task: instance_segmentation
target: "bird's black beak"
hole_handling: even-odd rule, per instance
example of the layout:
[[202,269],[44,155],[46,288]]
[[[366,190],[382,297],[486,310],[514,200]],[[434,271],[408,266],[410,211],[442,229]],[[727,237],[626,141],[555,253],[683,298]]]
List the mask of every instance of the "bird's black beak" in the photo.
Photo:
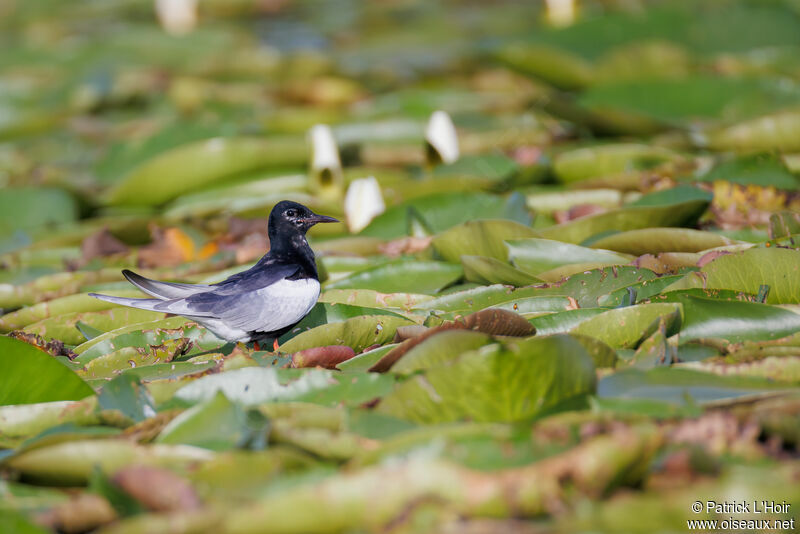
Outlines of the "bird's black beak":
[[330,223],[339,222],[338,220],[332,217],[322,215],[314,214],[309,217],[302,219],[302,223],[309,225],[313,225],[319,223]]

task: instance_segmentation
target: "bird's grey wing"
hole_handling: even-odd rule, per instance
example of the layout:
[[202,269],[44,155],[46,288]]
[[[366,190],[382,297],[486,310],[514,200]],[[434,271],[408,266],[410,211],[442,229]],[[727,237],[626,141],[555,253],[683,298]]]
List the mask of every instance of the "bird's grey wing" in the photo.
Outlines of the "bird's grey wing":
[[320,288],[319,282],[314,279],[305,279],[293,280],[284,279],[257,290],[231,295],[223,295],[210,308],[211,315],[221,320],[229,327],[250,332],[254,331],[267,332],[275,331],[294,324],[303,318],[311,309],[318,299]]
[[128,281],[142,291],[161,300],[167,300],[184,298],[199,293],[205,292],[213,289],[213,286],[202,284],[188,284],[156,281],[142,276],[129,270],[125,269],[122,273]]
[[112,303],[136,308],[154,311],[164,311],[162,310],[157,310],[156,306],[165,302],[160,299],[147,299],[118,297],[93,293],[89,293],[89,296]]
[[287,279],[301,268],[295,264],[273,264],[267,269],[250,270],[248,275],[240,278],[233,283],[227,281],[218,285],[214,290],[190,296],[170,306],[170,312],[185,315],[205,316],[218,318],[231,327],[249,331],[268,331],[277,330],[295,322],[306,314],[318,297],[319,291],[319,282],[310,279],[292,280]]
[[297,263],[282,261],[272,257],[268,254],[253,266],[246,270],[235,274],[223,281],[212,285],[216,293],[228,295],[254,291],[268,286],[294,274],[300,270],[301,266]]

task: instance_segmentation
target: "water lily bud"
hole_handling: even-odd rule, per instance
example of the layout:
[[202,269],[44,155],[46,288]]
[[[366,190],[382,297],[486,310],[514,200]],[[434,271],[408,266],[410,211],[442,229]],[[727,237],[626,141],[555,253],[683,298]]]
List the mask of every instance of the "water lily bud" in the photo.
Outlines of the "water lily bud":
[[312,147],[311,174],[309,178],[309,187],[311,191],[327,199],[334,200],[341,199],[344,183],[342,168],[337,145],[330,127],[326,125],[319,124],[312,127],[309,132],[309,136]]
[[576,16],[576,4],[575,0],[546,0],[546,16],[547,20],[551,25],[561,27],[570,25],[574,23]]
[[441,162],[447,164],[455,162],[459,156],[459,149],[457,133],[454,125],[449,115],[443,111],[435,111],[431,116],[426,128],[425,137],[428,147],[429,163],[436,163]]
[[182,35],[188,33],[193,30],[197,23],[197,0],[155,0],[155,9],[159,22],[164,30],[168,33],[174,35]]
[[380,187],[376,179],[372,176],[355,180],[351,182],[346,194],[344,206],[347,223],[349,230],[354,233],[358,232],[367,226],[373,218],[385,211],[385,206]]

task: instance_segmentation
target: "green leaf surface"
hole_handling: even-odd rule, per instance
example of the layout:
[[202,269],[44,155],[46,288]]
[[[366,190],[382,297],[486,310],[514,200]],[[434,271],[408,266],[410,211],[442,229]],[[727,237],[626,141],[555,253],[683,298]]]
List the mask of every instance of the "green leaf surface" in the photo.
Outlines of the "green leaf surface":
[[543,283],[543,281],[532,275],[515,268],[507,263],[494,258],[470,255],[461,256],[461,261],[464,271],[464,276],[467,281],[483,284],[503,284],[517,286],[522,286]]
[[529,238],[528,239],[512,240],[506,241],[509,252],[509,260],[517,267],[526,272],[537,274],[565,265],[587,263],[624,264],[631,262],[632,257],[615,253],[608,250],[598,250],[547,239]]
[[473,220],[454,227],[436,236],[433,241],[433,245],[438,254],[447,261],[458,262],[463,255],[483,256],[505,261],[507,257],[507,251],[504,241],[517,238],[538,237],[538,232],[527,226],[515,222],[503,220]]
[[0,368],[4,369],[0,377],[0,405],[27,404],[66,400],[78,400],[94,394],[93,390],[75,373],[60,363],[53,357],[39,349],[16,339],[0,336]]
[[592,241],[591,247],[616,251],[637,256],[645,254],[656,254],[662,252],[698,252],[717,247],[742,243],[741,241],[733,240],[715,233],[685,228],[646,228],[644,229],[632,230],[618,233]]
[[359,271],[344,278],[326,284],[326,289],[370,289],[384,293],[404,292],[427,294],[435,293],[458,280],[463,274],[462,266],[443,262],[406,260],[399,260],[393,262]]
[[103,386],[98,396],[98,406],[100,410],[116,410],[126,417],[135,422],[140,422],[155,415],[155,409],[153,400],[148,392],[142,385],[138,377],[127,374],[123,374],[113,379]]
[[590,356],[578,341],[566,334],[540,338],[535,337],[508,344],[505,348],[492,346],[465,354],[450,364],[435,367],[396,386],[395,390],[384,398],[379,406],[380,412],[417,422],[426,423],[453,421],[466,418],[477,421],[515,421],[531,418],[544,409],[551,408],[560,403],[592,392],[595,386],[594,367]]
[[385,212],[374,219],[367,228],[360,232],[360,235],[391,239],[409,235],[410,223],[409,210],[414,210],[422,216],[432,232],[438,233],[471,220],[477,212],[484,218],[508,219],[525,225],[530,223],[530,217],[526,210],[517,208],[510,210],[511,203],[497,196],[484,193],[464,192],[436,194],[412,199],[391,207]]
[[663,319],[667,322],[668,335],[676,334],[680,327],[681,319],[680,305],[669,303],[659,303],[655,304],[643,304],[610,310],[583,321],[573,328],[570,332],[594,337],[615,348],[635,348],[642,340],[650,335],[653,324]]
[[386,393],[394,381],[393,376],[370,373],[348,372],[344,373],[318,369],[279,370],[274,368],[248,367],[203,377],[188,384],[177,391],[174,397],[177,400],[192,403],[209,401],[220,392],[233,402],[249,406],[275,401],[303,401],[329,405],[337,405],[342,402],[348,405],[356,405],[369,401]]
[[773,340],[787,336],[800,330],[800,315],[779,307],[754,302],[728,301],[690,296],[686,296],[683,300],[684,321],[680,334],[681,343],[694,339],[703,338],[721,338],[733,343],[748,341]]
[[659,367],[645,371],[634,369],[626,369],[603,378],[598,382],[597,395],[602,399],[648,399],[676,404],[703,404],[751,396],[757,396],[786,389],[786,386],[765,379],[748,377],[724,377],[697,371],[665,367]]
[[677,204],[658,206],[628,206],[595,215],[589,216],[539,230],[540,237],[571,243],[581,243],[593,236],[608,231],[625,231],[656,227],[688,226],[694,224],[708,207],[708,200],[693,200]]
[[45,319],[26,326],[24,331],[40,335],[46,339],[57,339],[71,345],[78,345],[87,340],[78,327],[78,322],[104,332],[110,331],[127,325],[159,320],[166,318],[164,313],[125,307],[118,307],[96,312],[74,312]]
[[162,153],[136,167],[113,187],[106,200],[112,205],[137,206],[149,206],[161,204],[200,186],[220,181],[235,174],[268,166],[283,166],[306,163],[307,148],[302,139],[263,139],[242,137],[238,138],[214,138],[181,146]]
[[392,339],[397,327],[412,324],[410,320],[398,316],[386,315],[370,315],[351,318],[344,321],[320,325],[300,333],[281,345],[281,351],[288,352],[295,352],[310,348],[331,345],[345,345],[351,347],[357,353],[373,345],[386,343]]
[[715,289],[728,289],[757,294],[761,285],[768,285],[770,289],[766,302],[770,304],[800,303],[800,251],[786,248],[754,248],[741,252],[722,255],[704,266],[697,272],[690,273],[666,288],[666,291],[694,288]]

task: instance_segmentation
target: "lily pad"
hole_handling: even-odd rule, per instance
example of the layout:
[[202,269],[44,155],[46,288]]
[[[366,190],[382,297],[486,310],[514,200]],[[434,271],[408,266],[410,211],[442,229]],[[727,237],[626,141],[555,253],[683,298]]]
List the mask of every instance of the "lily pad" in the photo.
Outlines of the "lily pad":
[[636,348],[640,342],[651,334],[653,325],[663,318],[666,322],[668,335],[677,334],[681,321],[680,305],[668,303],[644,304],[610,310],[583,321],[570,331],[574,333],[594,337],[615,348]]
[[[504,347],[495,345],[464,354],[452,363],[433,368],[398,385],[393,392],[384,397],[378,408],[380,412],[416,422],[427,423],[451,421],[467,418],[477,421],[517,421],[531,418],[541,411],[595,391],[594,366],[590,356],[578,341],[566,334],[510,342]],[[504,392],[502,396],[497,395],[498,390]]]
[[462,266],[443,262],[406,260],[400,260],[359,271],[344,278],[326,284],[326,289],[370,289],[384,293],[405,292],[432,294],[457,281],[463,274]]
[[4,371],[0,376],[0,405],[41,403],[50,401],[77,400],[94,395],[94,391],[78,376],[71,370],[60,363],[53,357],[39,349],[21,341],[0,335],[0,366]]
[[762,285],[769,285],[769,291],[766,302],[770,304],[800,303],[800,251],[786,248],[754,248],[745,251],[720,256],[704,266],[699,271],[687,274],[680,280],[667,287],[665,291],[694,288],[739,290],[756,295]]

